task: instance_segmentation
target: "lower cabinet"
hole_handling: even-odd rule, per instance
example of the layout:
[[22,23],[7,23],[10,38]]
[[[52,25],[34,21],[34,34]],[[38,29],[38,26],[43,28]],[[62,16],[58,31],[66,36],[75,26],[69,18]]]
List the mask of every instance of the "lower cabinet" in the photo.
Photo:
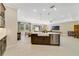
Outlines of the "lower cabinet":
[[0,40],[0,55],[1,57],[4,53],[6,49],[6,36]]
[[33,44],[37,44],[38,43],[37,40],[37,34],[32,34],[31,37],[31,43]]
[[44,36],[43,39],[42,43],[48,45],[50,44],[50,40],[49,36]]
[[39,36],[36,34],[31,34],[31,43],[34,44],[39,44],[43,45],[41,44],[46,45],[55,45],[59,46],[60,44],[60,34],[56,34],[52,35],[51,34],[48,36]]
[[2,54],[2,49],[1,46],[2,48],[1,44],[2,45],[0,41],[0,57]]
[[39,36],[36,34],[32,34],[31,37],[31,43],[34,44],[46,44],[46,45],[50,44],[49,36]]

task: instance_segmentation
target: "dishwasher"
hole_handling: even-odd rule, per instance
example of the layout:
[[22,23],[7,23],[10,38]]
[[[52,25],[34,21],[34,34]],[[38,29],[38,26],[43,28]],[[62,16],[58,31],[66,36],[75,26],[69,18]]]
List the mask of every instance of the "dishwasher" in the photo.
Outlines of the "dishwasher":
[[50,44],[60,44],[60,35],[58,34],[52,34],[50,40]]

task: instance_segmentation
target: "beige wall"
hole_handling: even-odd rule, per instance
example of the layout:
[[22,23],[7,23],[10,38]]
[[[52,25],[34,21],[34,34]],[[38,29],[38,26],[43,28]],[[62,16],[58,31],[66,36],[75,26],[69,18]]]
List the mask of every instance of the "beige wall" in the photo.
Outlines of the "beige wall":
[[5,17],[5,21],[7,33],[7,45],[8,47],[16,43],[17,41],[17,11],[14,9],[7,7],[6,6]]
[[60,26],[60,30],[63,34],[67,34],[68,31],[74,31],[74,25],[79,24],[79,21],[75,21],[71,22],[67,22],[59,24]]

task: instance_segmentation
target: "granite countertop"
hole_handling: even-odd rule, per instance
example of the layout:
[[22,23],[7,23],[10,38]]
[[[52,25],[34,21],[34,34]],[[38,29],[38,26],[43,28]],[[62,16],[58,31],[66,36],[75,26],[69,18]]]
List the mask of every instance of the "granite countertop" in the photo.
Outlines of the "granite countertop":
[[62,34],[60,33],[56,32],[58,33],[54,32],[50,32],[46,33],[40,32],[34,32],[31,34],[38,34],[38,36],[49,36],[49,34]]
[[32,34],[62,34],[59,32],[49,32],[45,33],[41,32],[32,32]]
[[7,35],[6,33],[6,29],[4,29],[0,28],[0,40]]

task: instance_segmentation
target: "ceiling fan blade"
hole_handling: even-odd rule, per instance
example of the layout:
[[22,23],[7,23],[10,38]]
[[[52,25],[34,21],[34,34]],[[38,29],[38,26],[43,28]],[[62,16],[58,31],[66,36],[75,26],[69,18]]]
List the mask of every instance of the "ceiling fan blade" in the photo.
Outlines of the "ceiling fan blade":
[[56,6],[54,5],[49,8],[54,8]]

